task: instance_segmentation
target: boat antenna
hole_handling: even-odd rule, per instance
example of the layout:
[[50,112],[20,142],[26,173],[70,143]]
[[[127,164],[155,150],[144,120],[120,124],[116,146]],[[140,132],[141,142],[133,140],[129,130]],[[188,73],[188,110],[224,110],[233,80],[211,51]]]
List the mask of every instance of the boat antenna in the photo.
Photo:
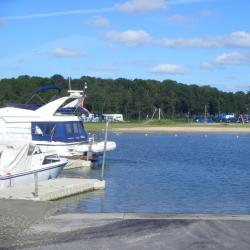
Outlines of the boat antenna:
[[84,96],[85,98],[87,94],[87,90],[88,86],[87,87],[87,82],[84,82],[83,90]]
[[69,90],[71,90],[71,77],[70,76],[68,77],[69,81]]

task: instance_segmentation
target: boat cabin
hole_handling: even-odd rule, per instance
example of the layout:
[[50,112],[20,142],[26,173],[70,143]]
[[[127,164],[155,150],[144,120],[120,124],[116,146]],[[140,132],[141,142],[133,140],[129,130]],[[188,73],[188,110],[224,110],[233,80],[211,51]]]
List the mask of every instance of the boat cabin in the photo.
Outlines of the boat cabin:
[[31,124],[32,136],[32,140],[35,141],[49,141],[70,142],[83,142],[88,141],[88,135],[84,128],[83,123],[80,121],[70,121],[64,122],[66,121],[58,122],[53,122],[49,121],[51,122],[32,122]]

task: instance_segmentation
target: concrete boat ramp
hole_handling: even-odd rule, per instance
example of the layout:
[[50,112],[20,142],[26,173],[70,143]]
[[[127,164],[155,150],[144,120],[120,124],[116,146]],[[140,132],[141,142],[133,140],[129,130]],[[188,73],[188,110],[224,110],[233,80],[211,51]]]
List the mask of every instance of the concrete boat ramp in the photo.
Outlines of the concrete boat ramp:
[[33,183],[23,186],[18,186],[4,189],[0,190],[0,199],[17,199],[39,201],[48,201],[55,200],[85,192],[90,191],[97,190],[105,188],[105,181],[101,181],[96,179],[76,178],[58,178],[39,182],[38,185],[37,195],[35,195],[35,184]]
[[117,250],[126,250],[130,249],[143,250],[163,250],[161,249],[177,250],[250,250],[250,221],[249,215],[224,215],[226,216],[203,214],[153,214],[109,213],[86,213],[82,214],[76,213],[70,213],[64,214],[60,213],[60,207],[57,207],[56,202],[36,202],[20,200],[2,200],[0,203],[0,249],[6,249],[53,250],[57,249],[64,250],[74,250],[85,249],[98,250],[102,249]]

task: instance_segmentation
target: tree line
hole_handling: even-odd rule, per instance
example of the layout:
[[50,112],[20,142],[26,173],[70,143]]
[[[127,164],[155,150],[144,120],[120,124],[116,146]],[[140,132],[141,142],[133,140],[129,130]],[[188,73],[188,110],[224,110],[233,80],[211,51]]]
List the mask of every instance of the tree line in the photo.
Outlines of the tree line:
[[[188,114],[192,116],[204,114],[204,108],[206,105],[206,109],[209,114],[215,116],[221,113],[250,113],[250,95],[241,91],[234,93],[221,91],[216,88],[208,86],[189,85],[170,80],[161,81],[136,79],[132,80],[122,78],[114,79],[105,79],[86,76],[80,78],[71,80],[72,89],[82,89],[84,82],[88,82],[88,89],[85,104],[90,111],[97,114],[110,113],[121,113],[126,120],[135,119],[144,119],[151,116],[156,108],[160,108],[166,118],[174,119],[184,117]],[[62,76],[57,74],[49,78],[23,75],[16,78],[0,79],[0,105],[2,106],[8,103],[26,103],[32,95],[33,91],[37,90],[40,86],[53,85],[60,86],[63,90],[61,94],[66,95],[68,88],[68,80]],[[49,100],[51,93],[44,93],[43,98]],[[37,102],[42,102],[38,98]]]

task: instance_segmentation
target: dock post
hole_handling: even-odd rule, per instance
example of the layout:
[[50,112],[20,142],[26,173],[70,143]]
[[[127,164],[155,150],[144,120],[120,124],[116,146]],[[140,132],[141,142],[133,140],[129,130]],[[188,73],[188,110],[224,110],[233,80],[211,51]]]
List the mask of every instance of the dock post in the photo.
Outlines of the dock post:
[[102,181],[103,181],[104,175],[105,162],[106,158],[106,154],[107,140],[108,128],[108,124],[109,122],[107,118],[105,129],[105,137],[104,146],[104,150],[102,164],[101,180]]
[[87,160],[88,162],[90,158],[91,160],[92,156],[92,150],[93,138],[90,138],[89,141],[89,145],[87,155]]
[[37,197],[38,197],[38,173],[36,173],[38,172],[34,173],[34,175],[35,189],[34,196]]

